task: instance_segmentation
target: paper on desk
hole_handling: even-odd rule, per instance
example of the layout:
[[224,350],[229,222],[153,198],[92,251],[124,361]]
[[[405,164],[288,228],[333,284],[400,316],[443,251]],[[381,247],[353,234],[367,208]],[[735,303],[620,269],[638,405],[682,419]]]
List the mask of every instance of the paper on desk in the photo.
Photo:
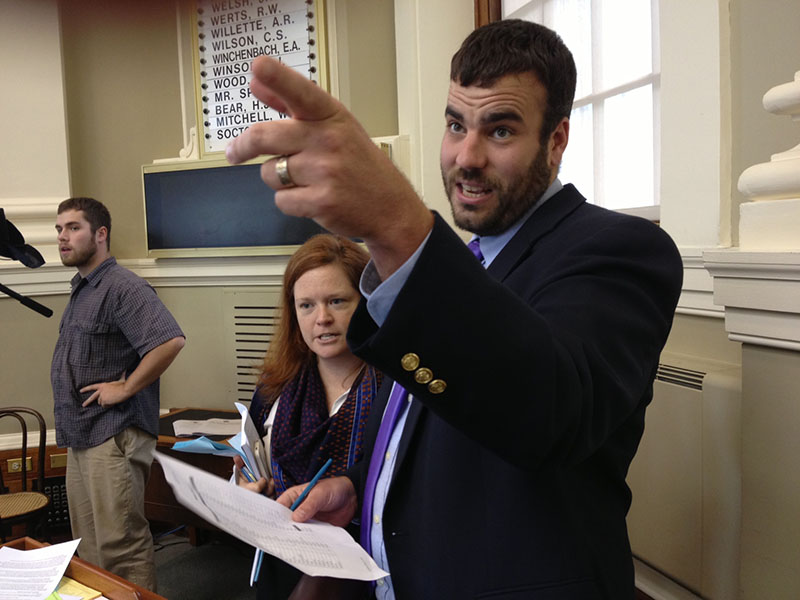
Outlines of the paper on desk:
[[182,419],[174,421],[173,425],[175,436],[180,437],[184,436],[207,435],[213,435],[228,436],[233,435],[239,431],[241,422],[237,419],[230,419],[212,418],[203,420],[192,420]]
[[155,456],[161,465],[165,476],[179,502],[222,530],[285,561],[308,575],[327,576],[368,581],[378,579],[387,575],[344,529],[320,522],[297,523],[291,521],[291,510],[264,496],[232,484],[226,480],[156,451]]
[[43,600],[55,590],[71,559],[80,541],[79,539],[30,550],[21,550],[5,546],[0,548],[0,600]]

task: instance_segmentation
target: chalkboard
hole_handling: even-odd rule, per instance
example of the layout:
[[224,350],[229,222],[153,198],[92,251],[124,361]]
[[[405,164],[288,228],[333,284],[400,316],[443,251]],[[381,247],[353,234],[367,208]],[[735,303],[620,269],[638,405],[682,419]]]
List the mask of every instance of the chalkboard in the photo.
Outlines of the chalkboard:
[[309,219],[288,216],[279,211],[274,202],[274,192],[259,178],[260,163],[231,166],[208,166],[208,160],[186,164],[164,165],[148,165],[143,168],[144,198],[148,255],[157,257],[289,254],[311,236],[325,230]]

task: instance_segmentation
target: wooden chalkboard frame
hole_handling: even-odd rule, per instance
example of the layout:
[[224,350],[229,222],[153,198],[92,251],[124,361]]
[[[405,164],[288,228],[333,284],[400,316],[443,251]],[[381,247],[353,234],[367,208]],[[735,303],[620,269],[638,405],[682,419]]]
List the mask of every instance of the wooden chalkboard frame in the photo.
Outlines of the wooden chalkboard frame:
[[[283,118],[287,116],[266,106],[249,94],[250,64],[258,54],[269,54],[305,73],[326,91],[330,91],[326,0],[195,0],[192,16],[193,63],[199,154],[201,158],[221,156],[227,143],[254,122]],[[298,15],[306,16],[302,22]]]

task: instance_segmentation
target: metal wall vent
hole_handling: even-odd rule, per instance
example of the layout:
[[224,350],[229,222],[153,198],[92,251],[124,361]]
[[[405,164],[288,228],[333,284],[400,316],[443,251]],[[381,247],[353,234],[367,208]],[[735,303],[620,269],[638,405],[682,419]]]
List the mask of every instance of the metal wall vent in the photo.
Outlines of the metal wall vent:
[[703,382],[706,372],[660,363],[657,370],[656,380],[698,390],[702,390]]
[[227,295],[229,302],[228,319],[229,323],[228,332],[229,356],[233,356],[232,372],[229,385],[231,401],[247,402],[251,400],[257,379],[261,363],[274,334],[279,314],[278,302],[279,296],[276,290],[269,292],[233,292]]

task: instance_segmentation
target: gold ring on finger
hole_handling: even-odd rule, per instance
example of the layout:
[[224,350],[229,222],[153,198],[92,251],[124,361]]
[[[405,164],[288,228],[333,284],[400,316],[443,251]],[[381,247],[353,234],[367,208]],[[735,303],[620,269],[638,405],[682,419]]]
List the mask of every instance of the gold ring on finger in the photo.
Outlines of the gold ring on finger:
[[291,187],[295,185],[289,172],[288,165],[288,156],[284,155],[279,157],[275,164],[275,170],[279,180],[282,185]]

